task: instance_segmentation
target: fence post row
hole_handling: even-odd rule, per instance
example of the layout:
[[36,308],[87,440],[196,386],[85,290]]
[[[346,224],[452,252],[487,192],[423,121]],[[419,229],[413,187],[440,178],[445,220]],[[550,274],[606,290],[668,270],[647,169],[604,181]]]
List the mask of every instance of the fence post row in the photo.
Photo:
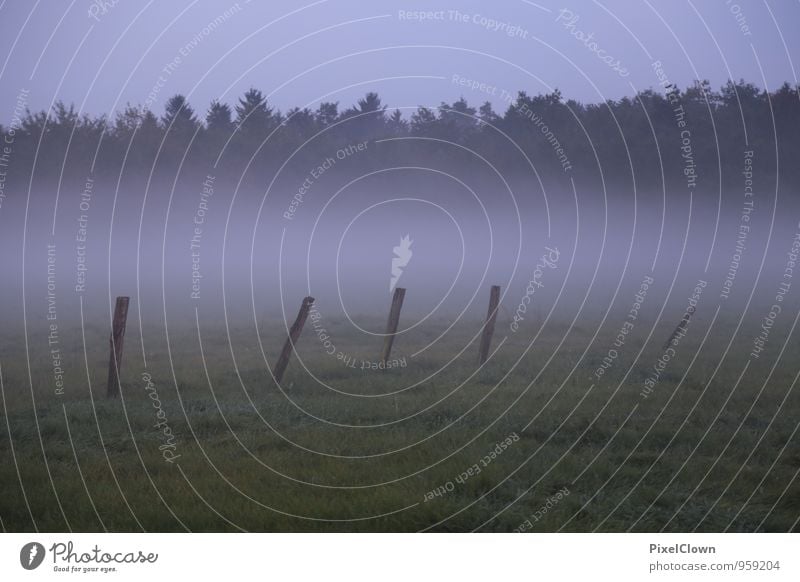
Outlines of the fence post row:
[[[120,391],[120,373],[129,302],[129,297],[121,296],[116,298],[116,302],[110,339],[110,349],[107,397],[114,398],[118,396]],[[277,383],[281,383],[295,345],[299,338],[315,299],[309,296],[304,298],[297,316],[290,330],[274,369],[274,377]],[[398,287],[394,292],[389,314],[381,357],[381,361],[385,363],[390,359],[393,344],[397,331],[406,289]],[[491,286],[489,307],[481,338],[479,355],[480,365],[487,360],[499,306],[500,286]]]

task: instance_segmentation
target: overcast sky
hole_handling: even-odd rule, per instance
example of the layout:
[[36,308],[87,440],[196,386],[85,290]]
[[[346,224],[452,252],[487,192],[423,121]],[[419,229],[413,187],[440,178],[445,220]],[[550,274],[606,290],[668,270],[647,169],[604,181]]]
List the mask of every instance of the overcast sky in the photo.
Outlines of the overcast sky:
[[[489,99],[502,111],[504,92],[512,94],[521,89],[533,94],[559,88],[565,97],[593,103],[659,85],[652,64],[660,59],[667,78],[682,87],[695,78],[708,78],[716,88],[733,76],[775,89],[784,81],[796,84],[800,58],[800,0],[757,2],[716,0],[570,1],[559,3],[512,0],[488,2],[318,0],[310,3],[287,1],[133,0],[7,0],[0,2],[0,121],[7,125],[22,90],[29,90],[23,101],[37,111],[60,99],[92,114],[116,112],[127,102],[145,104],[160,114],[168,96],[182,92],[202,114],[213,97],[232,103],[251,85],[261,89],[281,111],[295,105],[315,107],[320,100],[339,101],[344,108],[368,91],[377,91],[390,107],[434,106],[462,95],[475,105]],[[431,12],[424,21],[408,16],[419,9]]]

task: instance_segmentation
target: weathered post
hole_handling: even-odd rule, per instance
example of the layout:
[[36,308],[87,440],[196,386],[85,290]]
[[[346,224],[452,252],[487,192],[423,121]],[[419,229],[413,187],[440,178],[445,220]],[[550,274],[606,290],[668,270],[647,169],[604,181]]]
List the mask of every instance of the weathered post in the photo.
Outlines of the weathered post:
[[274,376],[277,383],[281,382],[293,350],[296,343],[301,333],[309,313],[310,309],[314,302],[314,298],[309,296],[304,298],[296,319],[290,330],[284,346],[275,366]]
[[400,314],[406,290],[407,289],[397,287],[395,289],[389,314],[383,348],[381,356],[381,360],[384,364],[389,360],[394,339],[396,333],[398,328]]
[[110,338],[110,350],[109,367],[107,389],[107,398],[114,398],[119,395],[120,387],[119,373],[121,366],[125,331],[129,302],[129,297],[120,296],[116,298],[116,302],[112,326],[112,332]]
[[487,316],[483,329],[481,339],[479,353],[479,364],[483,365],[487,360],[492,338],[494,331],[500,295],[500,286],[492,286],[490,292],[490,298]]
[[679,335],[687,328],[690,321],[696,310],[687,311],[684,316],[678,324],[661,349],[666,350]]

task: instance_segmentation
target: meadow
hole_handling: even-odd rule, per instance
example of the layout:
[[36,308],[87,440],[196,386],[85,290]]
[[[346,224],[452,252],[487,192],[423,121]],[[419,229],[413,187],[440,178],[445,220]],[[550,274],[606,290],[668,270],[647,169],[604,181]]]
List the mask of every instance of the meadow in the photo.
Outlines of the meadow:
[[331,355],[309,321],[281,386],[272,381],[261,351],[273,363],[285,336],[283,322],[260,322],[258,336],[252,326],[229,329],[216,323],[169,328],[169,343],[161,327],[127,328],[121,399],[105,398],[108,352],[107,328],[65,329],[61,335],[74,340],[64,352],[65,393],[54,392],[51,361],[40,339],[29,339],[30,366],[22,336],[7,335],[0,340],[3,420],[0,430],[0,521],[4,531],[643,531],[795,531],[800,510],[799,455],[796,436],[800,407],[795,378],[800,349],[790,341],[778,360],[779,339],[774,353],[751,364],[741,375],[748,348],[742,340],[722,358],[733,324],[717,323],[703,344],[706,322],[697,321],[648,397],[642,396],[642,385],[672,329],[667,325],[633,335],[601,377],[594,375],[617,332],[610,323],[593,339],[594,330],[551,324],[515,335],[500,317],[492,357],[481,369],[477,365],[476,321],[462,321],[427,349],[448,322],[432,321],[397,339],[393,354],[406,363],[382,372],[360,364],[377,360],[381,341],[355,333],[343,319],[325,323],[336,353]]

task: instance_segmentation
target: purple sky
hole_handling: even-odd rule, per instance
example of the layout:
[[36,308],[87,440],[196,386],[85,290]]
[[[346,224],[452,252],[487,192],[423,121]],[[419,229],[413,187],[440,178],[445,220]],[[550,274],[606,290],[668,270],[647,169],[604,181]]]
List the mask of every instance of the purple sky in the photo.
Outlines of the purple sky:
[[[370,2],[323,0],[306,4],[284,0],[266,2],[189,0],[151,1],[111,0],[42,0],[26,2],[0,1],[0,45],[4,58],[0,65],[0,123],[9,123],[21,88],[31,90],[26,102],[37,111],[61,98],[92,114],[117,111],[127,102],[146,104],[160,114],[167,96],[183,92],[201,113],[215,96],[231,103],[251,85],[262,89],[279,109],[333,99],[347,107],[366,91],[377,90],[390,107],[433,105],[463,97],[476,104],[488,99],[504,110],[502,91],[538,93],[557,87],[567,97],[589,102],[626,95],[658,84],[651,63],[660,59],[669,78],[683,87],[695,77],[708,78],[716,89],[731,76],[775,88],[785,81],[797,83],[799,48],[800,1],[775,2],[621,1],[594,2],[579,0],[557,3],[510,0],[500,2],[444,1]],[[417,10],[438,11],[431,20],[413,21],[400,15]],[[454,77],[483,84],[483,89],[473,89],[453,82]],[[605,56],[627,75],[600,60]],[[579,38],[594,33],[594,43]]]

